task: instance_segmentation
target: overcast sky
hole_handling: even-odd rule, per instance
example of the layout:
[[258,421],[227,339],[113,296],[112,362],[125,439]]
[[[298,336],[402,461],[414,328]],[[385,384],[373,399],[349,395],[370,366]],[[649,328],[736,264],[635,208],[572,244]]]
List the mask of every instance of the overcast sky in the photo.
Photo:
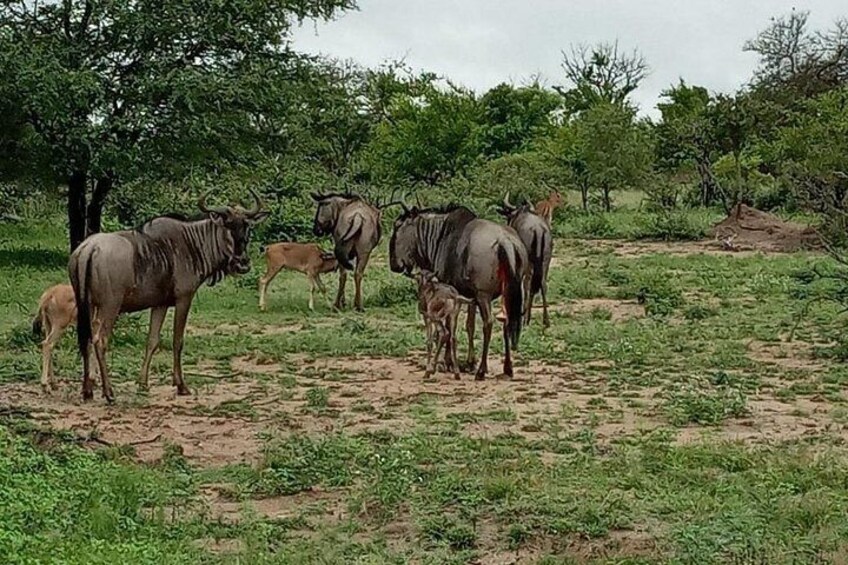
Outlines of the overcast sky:
[[660,91],[682,78],[715,91],[734,91],[749,78],[757,60],[753,54],[742,52],[743,43],[769,24],[769,18],[796,9],[811,10],[811,28],[827,28],[835,18],[848,16],[848,1],[839,0],[584,0],[579,2],[564,0],[359,0],[359,11],[345,13],[332,23],[307,22],[293,34],[298,50],[352,60],[373,67],[387,60],[403,58],[414,68],[433,71],[480,92],[505,81],[520,84],[535,74],[541,74],[549,85],[562,84],[561,51],[573,43],[619,40],[622,49],[640,48],[651,67],[651,74],[633,96],[643,112],[653,115]]

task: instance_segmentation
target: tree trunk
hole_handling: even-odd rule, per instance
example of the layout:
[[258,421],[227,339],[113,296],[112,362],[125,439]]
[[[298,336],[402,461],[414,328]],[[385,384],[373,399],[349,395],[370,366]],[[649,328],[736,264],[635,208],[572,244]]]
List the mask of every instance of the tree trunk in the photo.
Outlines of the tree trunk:
[[580,187],[581,193],[582,207],[584,212],[589,212],[589,187],[588,183],[585,179],[581,181]]
[[86,223],[86,236],[101,232],[102,211],[105,200],[113,185],[113,179],[111,175],[107,174],[99,178],[96,183],[93,191],[92,196],[87,208]]
[[69,225],[69,229],[70,251],[73,252],[82,242],[86,236],[86,196],[87,174],[81,171],[73,172],[68,180],[68,196],[67,209]]
[[611,201],[610,194],[611,190],[608,186],[604,185],[602,188],[602,192],[604,208],[604,212],[611,212]]

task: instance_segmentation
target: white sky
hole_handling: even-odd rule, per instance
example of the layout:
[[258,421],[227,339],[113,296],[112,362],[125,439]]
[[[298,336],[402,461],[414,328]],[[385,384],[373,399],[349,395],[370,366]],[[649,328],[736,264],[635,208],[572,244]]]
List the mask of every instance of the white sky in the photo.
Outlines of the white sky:
[[329,23],[306,22],[294,34],[294,44],[299,50],[353,60],[366,66],[375,66],[387,60],[404,58],[415,69],[433,71],[480,92],[505,81],[519,84],[538,73],[551,85],[563,83],[560,67],[561,51],[573,43],[619,40],[621,49],[639,48],[651,66],[651,74],[632,97],[644,113],[652,115],[660,92],[681,78],[714,91],[732,91],[743,85],[756,65],[756,55],[742,52],[743,43],[769,24],[770,17],[790,12],[792,8],[811,11],[811,29],[827,28],[838,17],[848,17],[848,1],[838,0],[582,0],[359,0],[359,11],[348,12]]

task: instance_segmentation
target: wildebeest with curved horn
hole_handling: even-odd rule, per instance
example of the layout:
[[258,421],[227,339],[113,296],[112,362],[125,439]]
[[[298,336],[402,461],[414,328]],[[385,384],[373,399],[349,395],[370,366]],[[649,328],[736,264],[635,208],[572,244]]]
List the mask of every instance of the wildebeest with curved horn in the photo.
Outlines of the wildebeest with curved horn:
[[415,268],[431,271],[442,281],[455,287],[461,295],[474,301],[468,308],[467,330],[469,339],[468,363],[471,367],[475,364],[473,344],[475,319],[475,312],[479,308],[483,323],[483,341],[480,363],[476,373],[476,380],[482,380],[488,371],[487,358],[495,318],[490,303],[499,296],[503,297],[506,316],[504,327],[504,375],[513,376],[511,349],[517,347],[520,336],[525,288],[529,274],[529,264],[525,248],[517,234],[512,228],[479,218],[469,209],[461,206],[428,209],[408,208],[404,205],[404,211],[396,221],[390,244],[390,266],[392,271],[410,275]]
[[195,221],[169,216],[156,217],[136,229],[91,235],[70,256],[69,272],[78,308],[78,343],[84,366],[83,400],[93,399],[89,352],[92,344],[100,373],[103,396],[110,403],[114,397],[106,363],[106,351],[115,321],[121,313],[151,310],[147,345],[139,379],[139,387],[147,389],[150,361],[159,343],[160,330],[169,307],[175,307],[173,345],[173,382],[179,395],[190,394],[182,375],[181,356],[188,312],[195,293],[205,281],[214,284],[226,275],[247,273],[250,269],[248,247],[251,225],[265,217],[259,196],[251,190],[255,203],[249,210],[236,206],[207,207],[205,196],[200,199],[199,207],[206,217]]
[[312,232],[317,236],[332,235],[334,242],[334,253],[339,265],[339,285],[334,307],[339,310],[345,307],[345,290],[348,271],[354,271],[355,292],[354,305],[357,310],[363,311],[362,301],[361,284],[372,251],[378,244],[382,236],[380,223],[383,209],[399,202],[392,202],[374,206],[356,194],[329,193],[324,194],[312,193],[311,195],[317,206]]
[[536,294],[541,292],[543,311],[543,325],[549,328],[550,322],[548,313],[547,296],[547,281],[549,268],[552,258],[553,240],[551,230],[546,220],[534,210],[530,203],[525,200],[523,205],[511,205],[508,192],[502,204],[498,209],[499,213],[506,218],[508,225],[516,231],[527,250],[532,269],[531,280],[528,290],[524,322],[529,325],[533,305]]

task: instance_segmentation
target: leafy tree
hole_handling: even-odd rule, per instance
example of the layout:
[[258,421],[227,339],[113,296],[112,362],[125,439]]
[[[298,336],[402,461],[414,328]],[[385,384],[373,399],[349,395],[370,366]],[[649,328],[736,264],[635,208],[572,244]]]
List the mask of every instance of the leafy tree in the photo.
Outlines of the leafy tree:
[[662,92],[663,101],[657,105],[663,119],[657,127],[657,152],[658,166],[665,171],[673,172],[694,164],[700,180],[700,202],[704,207],[713,204],[717,197],[720,189],[712,171],[712,162],[718,149],[718,145],[710,114],[711,97],[705,88],[687,84],[681,79],[679,84]]
[[375,180],[391,182],[422,182],[431,186],[468,171],[480,156],[479,132],[481,117],[480,105],[473,93],[451,85],[445,88],[431,83],[419,97],[409,93],[396,97],[387,118],[375,128],[374,136],[365,151],[364,166]]
[[115,184],[152,168],[173,172],[186,171],[191,165],[235,161],[249,157],[267,138],[262,133],[263,116],[272,112],[281,98],[279,90],[287,78],[287,64],[294,56],[284,40],[294,19],[330,17],[339,11],[353,7],[353,0],[176,0],[164,3],[147,1],[65,0],[53,3],[2,1],[0,6],[0,91],[13,90],[22,125],[30,132],[26,139],[29,154],[42,156],[55,180],[68,184],[68,211],[71,249],[76,247],[88,233],[99,231],[103,203]]
[[653,141],[647,124],[636,121],[635,110],[630,107],[609,103],[601,103],[582,113],[574,120],[572,125],[575,129],[576,142],[575,146],[579,152],[581,167],[585,167],[585,175],[589,185],[599,190],[604,211],[610,211],[612,206],[611,192],[615,189],[632,188],[639,188],[650,175],[653,165]]
[[623,105],[648,74],[649,70],[647,62],[637,49],[629,53],[621,51],[617,41],[613,43],[600,43],[591,47],[584,44],[572,45],[569,52],[562,52],[562,68],[569,83],[568,87],[554,87],[565,98],[567,107],[574,112],[588,109],[600,103]]
[[549,133],[553,127],[554,115],[561,105],[561,98],[555,93],[542,88],[538,83],[518,88],[505,83],[493,88],[484,94],[481,99],[483,125],[481,133],[482,150],[487,157],[495,157],[519,151],[534,139]]

